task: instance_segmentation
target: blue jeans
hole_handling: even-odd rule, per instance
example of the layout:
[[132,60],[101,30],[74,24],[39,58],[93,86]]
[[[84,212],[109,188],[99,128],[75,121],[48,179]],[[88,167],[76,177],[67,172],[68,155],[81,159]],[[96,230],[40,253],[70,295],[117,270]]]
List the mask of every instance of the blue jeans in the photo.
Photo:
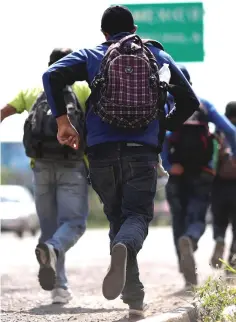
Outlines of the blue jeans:
[[140,250],[147,235],[150,221],[153,219],[153,213],[154,199],[156,190],[157,172],[157,154],[154,148],[146,146],[128,146],[124,143],[109,143],[99,145],[89,148],[88,154],[90,165],[90,176],[92,185],[94,189],[100,197],[104,206],[104,211],[110,224],[110,229],[109,233],[110,241],[110,248],[120,242],[126,245],[128,250],[127,271],[126,283],[122,295],[124,303],[131,304],[138,301],[142,302],[144,297],[144,288],[139,279],[139,270],[137,260],[137,255]]
[[67,288],[67,278],[65,272],[65,253],[75,244],[85,231],[86,227],[86,222],[88,214],[88,193],[86,169],[83,162],[65,161],[36,160],[33,170],[35,197],[36,207],[41,229],[41,236],[39,241],[50,243],[54,248],[58,250],[59,254],[57,265],[57,278],[56,287]]
[[172,222],[174,241],[178,258],[180,257],[178,246],[178,239],[182,236],[189,236],[193,242],[194,251],[196,250],[198,241],[204,233],[206,224],[205,221],[207,210],[209,206],[211,189],[213,179],[212,175],[204,172],[193,174],[190,173],[179,176],[170,176],[168,183],[166,186],[166,195],[168,203],[169,203],[172,216]]

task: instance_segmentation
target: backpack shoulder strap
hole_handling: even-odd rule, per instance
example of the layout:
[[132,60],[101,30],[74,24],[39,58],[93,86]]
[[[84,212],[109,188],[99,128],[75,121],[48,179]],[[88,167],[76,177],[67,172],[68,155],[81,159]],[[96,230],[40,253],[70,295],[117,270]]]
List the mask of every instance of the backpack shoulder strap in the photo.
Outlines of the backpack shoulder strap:
[[[107,60],[104,58],[108,57],[109,53],[113,50],[111,49],[114,49],[114,46],[111,46],[117,44],[118,42],[118,40],[111,40],[107,41],[101,44],[107,46],[108,46],[107,50],[104,56],[103,60]],[[101,66],[102,68],[103,64],[103,62]]]
[[46,94],[43,90],[41,93],[40,92],[36,99],[33,105],[37,103],[39,101],[47,100]]
[[66,86],[66,88],[64,90],[64,95],[68,95],[69,94],[73,99],[76,104],[77,110],[79,110],[83,115],[84,113],[84,112],[78,99],[74,91],[73,92],[73,88],[70,86]]
[[134,41],[138,41],[138,39],[141,43],[141,38],[136,34],[130,34],[128,35],[123,37],[119,39],[111,40],[105,41],[107,42],[102,43],[102,45],[109,45],[117,43],[120,43],[121,44],[126,42],[130,40],[131,39],[136,40]]
[[45,101],[46,102],[47,102],[47,98],[45,92],[43,91],[40,93],[39,94],[34,102],[31,107],[29,111],[29,115],[33,113],[39,105],[40,104]]
[[151,44],[155,47],[159,49],[164,50],[164,49],[163,45],[159,42],[151,39],[142,39],[143,44],[148,45],[146,44]]

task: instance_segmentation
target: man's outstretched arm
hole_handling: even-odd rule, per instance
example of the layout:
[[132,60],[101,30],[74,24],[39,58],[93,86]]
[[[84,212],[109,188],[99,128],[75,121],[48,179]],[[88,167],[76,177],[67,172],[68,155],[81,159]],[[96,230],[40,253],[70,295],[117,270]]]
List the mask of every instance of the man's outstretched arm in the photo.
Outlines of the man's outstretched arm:
[[47,71],[43,75],[43,84],[47,99],[53,115],[57,118],[63,115],[67,115],[66,107],[64,99],[63,90],[67,85],[72,85],[76,81],[83,81],[88,79],[87,73],[86,62],[86,54],[84,50],[79,52],[74,52],[66,56],[55,63],[49,67]]

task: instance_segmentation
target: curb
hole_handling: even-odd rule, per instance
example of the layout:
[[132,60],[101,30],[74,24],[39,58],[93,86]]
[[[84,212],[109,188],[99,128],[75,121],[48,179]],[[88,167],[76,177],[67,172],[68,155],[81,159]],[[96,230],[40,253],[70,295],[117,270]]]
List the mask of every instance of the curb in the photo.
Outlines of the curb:
[[[192,305],[185,307],[180,307],[168,312],[156,315],[150,316],[146,318],[139,320],[134,319],[136,320],[134,321],[143,322],[198,322],[198,309]],[[62,319],[55,321],[58,322],[65,322],[69,321],[74,322],[78,322],[81,320],[75,317],[71,317],[73,318],[68,318],[61,320]]]
[[197,309],[193,306],[190,306],[186,307],[181,307],[165,313],[159,315],[148,317],[145,319],[139,320],[139,322],[197,322],[197,318],[198,314],[197,313]]

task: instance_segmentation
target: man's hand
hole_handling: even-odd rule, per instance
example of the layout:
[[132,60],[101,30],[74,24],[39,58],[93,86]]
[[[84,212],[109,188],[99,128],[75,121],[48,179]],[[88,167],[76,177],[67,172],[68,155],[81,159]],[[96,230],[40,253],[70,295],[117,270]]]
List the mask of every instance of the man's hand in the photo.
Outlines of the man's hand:
[[0,122],[1,122],[6,118],[12,115],[16,114],[16,110],[13,106],[9,105],[7,105],[3,107],[0,111]]
[[174,163],[170,169],[169,173],[172,175],[182,175],[184,173],[184,169],[182,165],[175,163],[175,165]]
[[80,138],[78,133],[74,127],[71,123],[67,115],[63,115],[59,117],[58,116],[57,121],[58,129],[57,138],[60,144],[65,145],[67,145],[76,150],[79,148]]

